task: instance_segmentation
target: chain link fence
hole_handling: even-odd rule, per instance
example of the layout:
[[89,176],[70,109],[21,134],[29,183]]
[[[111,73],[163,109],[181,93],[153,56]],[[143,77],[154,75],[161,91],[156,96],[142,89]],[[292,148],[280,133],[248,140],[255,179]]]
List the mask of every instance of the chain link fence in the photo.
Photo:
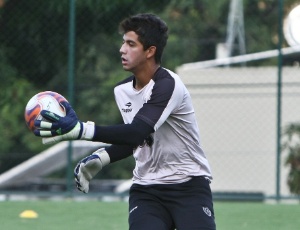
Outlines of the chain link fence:
[[[289,168],[285,165],[286,155],[280,155],[278,134],[287,124],[299,122],[300,83],[299,64],[300,57],[299,47],[291,48],[282,36],[283,20],[291,9],[300,4],[297,0],[282,1],[254,0],[235,1],[225,0],[220,1],[182,0],[122,1],[72,0],[66,1],[0,0],[0,40],[1,118],[0,131],[2,138],[0,142],[0,192],[15,190],[16,186],[1,187],[1,177],[18,165],[41,152],[45,153],[49,146],[43,146],[38,139],[30,133],[24,123],[23,112],[27,101],[37,92],[49,90],[59,92],[71,102],[81,120],[92,120],[101,126],[122,122],[114,102],[113,87],[117,82],[130,74],[122,70],[119,51],[123,36],[118,33],[118,24],[125,17],[142,12],[150,12],[156,14],[166,21],[169,27],[169,39],[163,58],[163,66],[179,73],[191,93],[198,120],[203,147],[211,164],[214,178],[212,185],[213,193],[225,197],[229,195],[246,196],[261,194],[266,197],[275,198],[293,197],[289,190],[287,183]],[[35,191],[42,190],[36,182],[56,180],[62,186],[57,189],[48,190],[67,192],[73,190],[71,171],[75,163],[82,156],[88,154],[95,148],[90,146],[87,152],[77,153],[73,146],[63,146],[62,150],[67,160],[68,167],[63,165],[54,169],[46,175],[38,172],[19,178],[16,188],[25,191],[30,191],[30,183],[34,184]],[[132,159],[128,159],[124,162],[119,162],[106,167],[96,180],[93,192],[99,191],[101,182],[108,179],[130,179],[134,163]],[[53,158],[57,157],[61,150],[52,150]]]

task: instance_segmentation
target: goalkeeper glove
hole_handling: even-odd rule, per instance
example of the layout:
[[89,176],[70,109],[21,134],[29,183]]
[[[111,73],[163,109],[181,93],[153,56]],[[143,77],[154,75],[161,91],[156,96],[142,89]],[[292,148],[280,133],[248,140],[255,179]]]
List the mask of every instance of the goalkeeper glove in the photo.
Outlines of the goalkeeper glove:
[[108,154],[104,148],[101,148],[94,152],[92,155],[88,156],[80,161],[77,165],[74,170],[75,181],[76,183],[77,189],[85,193],[88,193],[89,189],[89,183],[90,181],[102,168],[110,163],[110,158]]
[[46,110],[41,110],[41,116],[47,120],[35,120],[34,124],[37,129],[34,131],[34,135],[43,137],[43,144],[50,144],[58,142],[64,140],[74,140],[78,139],[85,140],[91,140],[94,135],[95,126],[94,122],[89,121],[86,123],[80,121],[77,116],[75,112],[71,106],[68,102],[60,102],[64,107],[66,111],[66,116],[62,117],[56,114]]

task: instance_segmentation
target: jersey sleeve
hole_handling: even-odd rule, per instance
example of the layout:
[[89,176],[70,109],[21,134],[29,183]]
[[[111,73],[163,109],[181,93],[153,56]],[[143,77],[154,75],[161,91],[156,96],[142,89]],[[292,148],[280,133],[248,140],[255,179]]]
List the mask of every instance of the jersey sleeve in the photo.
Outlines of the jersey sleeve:
[[95,131],[93,139],[93,141],[99,141],[112,144],[123,145],[130,145],[135,147],[142,143],[143,143],[144,139],[151,133],[153,132],[153,128],[143,121],[139,119],[135,119],[131,124],[125,124],[106,126],[95,126]]
[[110,163],[113,163],[117,161],[121,160],[130,156],[133,154],[133,146],[127,145],[112,145],[108,147],[107,146],[106,150],[110,158]]
[[136,115],[135,118],[141,119],[152,127],[156,130],[163,124],[173,111],[176,110],[182,101],[183,94],[182,90],[176,88],[176,83],[174,78],[166,71],[164,71],[162,76],[157,76],[158,80],[156,80],[152,90],[151,97],[143,106]]

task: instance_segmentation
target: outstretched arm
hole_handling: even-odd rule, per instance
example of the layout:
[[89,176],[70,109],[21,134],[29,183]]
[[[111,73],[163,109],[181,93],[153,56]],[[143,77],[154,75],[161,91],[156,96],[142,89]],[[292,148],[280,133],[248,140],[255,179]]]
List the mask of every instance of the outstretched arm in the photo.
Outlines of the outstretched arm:
[[137,146],[143,144],[144,140],[154,131],[152,127],[145,122],[137,118],[133,120],[131,124],[124,124],[109,126],[95,126],[95,130],[94,135],[92,140],[94,141],[98,141],[108,143],[122,145],[126,145]]
[[153,127],[149,125],[145,122],[137,118],[135,118],[131,124],[124,124],[109,126],[95,126],[94,122],[81,122],[72,108],[69,103],[65,102],[63,105],[66,110],[66,117],[61,117],[46,110],[41,111],[41,114],[47,121],[41,120],[35,121],[36,130],[34,131],[34,135],[43,137],[43,144],[50,144],[64,140],[77,140],[75,139],[98,141],[112,144],[137,146],[143,143],[144,140],[154,131]]

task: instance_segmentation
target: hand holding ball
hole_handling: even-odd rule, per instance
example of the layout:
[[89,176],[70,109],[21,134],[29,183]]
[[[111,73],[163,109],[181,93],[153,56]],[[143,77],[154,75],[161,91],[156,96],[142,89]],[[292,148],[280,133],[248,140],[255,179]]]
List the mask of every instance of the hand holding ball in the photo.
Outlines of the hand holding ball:
[[32,97],[28,102],[26,106],[24,115],[26,123],[28,127],[31,131],[33,131],[37,128],[33,125],[36,120],[44,120],[46,119],[42,117],[41,112],[43,110],[47,110],[53,113],[63,117],[66,115],[66,111],[64,107],[63,107],[61,103],[64,102],[68,102],[63,96],[55,92],[49,91],[45,91],[37,94]]
[[94,137],[95,126],[94,122],[81,122],[78,118],[75,112],[67,100],[61,95],[57,93],[49,91],[45,91],[37,94],[30,99],[25,109],[25,120],[29,128],[36,136],[43,137],[42,142],[45,144],[50,144],[59,142],[65,140],[90,140]]

